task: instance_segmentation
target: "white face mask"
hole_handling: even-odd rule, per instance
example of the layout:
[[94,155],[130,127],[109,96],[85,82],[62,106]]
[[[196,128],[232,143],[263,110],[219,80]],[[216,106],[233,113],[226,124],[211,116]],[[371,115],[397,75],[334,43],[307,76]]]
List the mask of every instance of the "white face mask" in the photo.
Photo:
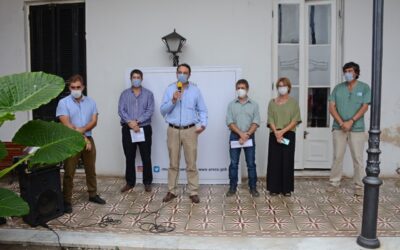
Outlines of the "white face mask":
[[82,90],[71,90],[71,95],[76,99],[80,98],[82,95]]
[[282,87],[278,87],[278,93],[281,95],[286,95],[288,92],[288,87],[286,86],[280,86]]
[[247,91],[243,89],[238,89],[236,92],[238,97],[241,98],[243,98],[247,95]]

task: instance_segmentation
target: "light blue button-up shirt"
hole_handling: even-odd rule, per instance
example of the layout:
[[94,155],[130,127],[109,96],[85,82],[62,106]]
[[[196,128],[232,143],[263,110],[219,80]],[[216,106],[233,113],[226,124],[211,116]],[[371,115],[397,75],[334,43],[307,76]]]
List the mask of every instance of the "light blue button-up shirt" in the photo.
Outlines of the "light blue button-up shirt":
[[172,102],[173,94],[177,91],[176,82],[170,84],[166,90],[164,95],[160,109],[162,115],[165,119],[167,123],[172,124],[178,126],[185,126],[193,124],[206,127],[207,125],[208,113],[207,108],[204,101],[200,91],[198,87],[194,83],[190,82],[184,90],[180,100],[178,100],[175,104]]
[[[56,112],[56,117],[63,116],[68,116],[71,124],[77,127],[84,127],[92,120],[92,116],[98,113],[95,101],[87,96],[83,96],[79,102],[75,100],[75,98],[70,95],[65,97],[59,101]],[[92,132],[87,130],[85,133],[86,136],[91,136]]]

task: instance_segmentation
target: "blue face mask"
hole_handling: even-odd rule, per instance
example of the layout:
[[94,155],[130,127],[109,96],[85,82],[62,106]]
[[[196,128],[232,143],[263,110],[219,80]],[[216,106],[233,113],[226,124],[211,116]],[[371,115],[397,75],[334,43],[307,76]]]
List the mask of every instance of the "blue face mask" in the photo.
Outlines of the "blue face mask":
[[141,85],[142,80],[140,79],[132,79],[132,81],[131,82],[133,87],[140,87]]
[[187,83],[188,79],[189,76],[185,74],[178,74],[178,82]]
[[347,82],[351,82],[354,78],[352,73],[350,72],[346,72],[344,75],[344,77]]

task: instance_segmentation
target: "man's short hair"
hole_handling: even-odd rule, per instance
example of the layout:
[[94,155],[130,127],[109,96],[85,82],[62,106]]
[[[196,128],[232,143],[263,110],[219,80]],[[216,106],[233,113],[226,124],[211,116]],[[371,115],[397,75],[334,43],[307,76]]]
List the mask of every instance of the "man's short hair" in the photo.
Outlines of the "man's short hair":
[[134,73],[135,74],[139,74],[142,80],[143,78],[143,72],[142,71],[138,69],[135,69],[131,71],[130,75],[130,79],[132,79]]
[[71,76],[67,81],[67,83],[68,87],[71,83],[79,81],[81,82],[84,87],[85,85],[85,83],[82,76],[79,74],[75,74]]
[[358,79],[360,74],[360,68],[358,64],[354,62],[349,62],[345,64],[344,64],[343,68],[343,72],[345,72],[345,70],[349,68],[353,68],[354,72],[356,73],[356,77],[354,78]]
[[189,74],[191,74],[191,67],[186,63],[181,63],[183,64],[179,64],[177,67],[177,73],[179,68],[180,67],[182,66],[188,68],[189,70]]
[[245,79],[241,79],[237,81],[235,86],[237,87],[239,84],[244,84],[248,90],[249,88],[249,84],[247,80]]

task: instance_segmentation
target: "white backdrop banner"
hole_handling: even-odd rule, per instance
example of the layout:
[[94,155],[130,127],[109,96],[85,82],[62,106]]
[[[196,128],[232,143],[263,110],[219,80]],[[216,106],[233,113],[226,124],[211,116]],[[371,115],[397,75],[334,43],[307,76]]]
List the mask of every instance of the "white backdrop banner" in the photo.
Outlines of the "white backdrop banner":
[[[208,109],[208,125],[206,129],[199,137],[197,166],[199,173],[199,180],[200,184],[229,184],[228,168],[230,162],[229,153],[229,130],[225,123],[226,112],[229,102],[235,98],[235,83],[240,77],[241,73],[241,69],[237,67],[193,67],[190,79],[189,80],[197,85],[200,89]],[[167,124],[161,114],[160,109],[161,102],[165,91],[168,85],[176,81],[176,67],[147,68],[137,67],[144,73],[142,85],[153,92],[155,100],[155,111],[152,117],[152,127],[153,131],[152,142],[153,183],[167,183],[169,160],[167,144]],[[186,164],[184,158],[183,149],[181,155],[179,183],[186,183]],[[142,179],[142,165],[138,149],[136,155],[136,161],[137,179]],[[126,80],[125,85],[128,89],[131,85],[129,78],[130,73],[134,68],[127,68],[125,75]],[[239,176],[241,172],[239,169]]]

